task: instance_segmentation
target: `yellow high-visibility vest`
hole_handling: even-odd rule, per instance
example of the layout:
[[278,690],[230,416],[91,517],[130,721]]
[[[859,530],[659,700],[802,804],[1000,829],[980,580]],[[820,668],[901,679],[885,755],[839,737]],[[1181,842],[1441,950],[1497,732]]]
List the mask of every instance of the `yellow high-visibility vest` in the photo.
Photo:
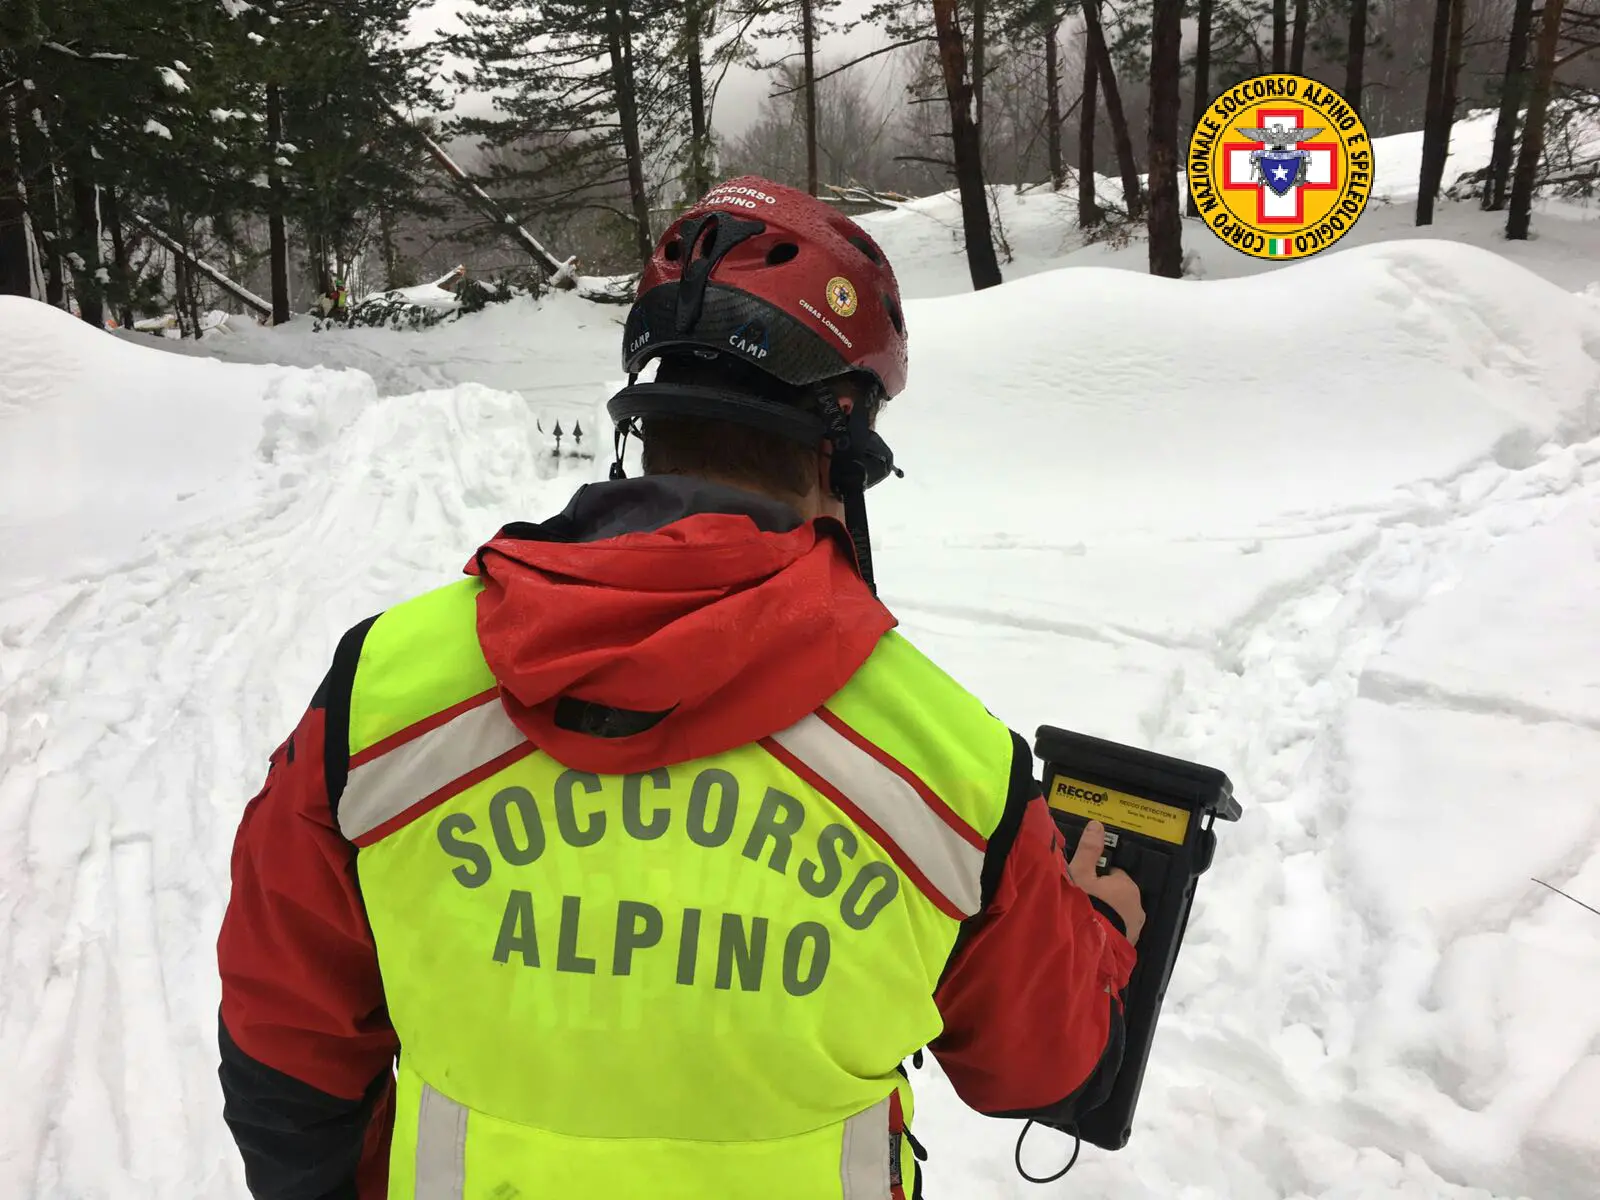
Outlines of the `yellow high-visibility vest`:
[[389,1195],[395,1200],[722,1200],[882,1200],[913,1192],[914,1158],[899,1130],[912,1116],[911,1091],[899,1064],[942,1031],[933,994],[963,919],[980,911],[985,846],[1004,812],[1013,746],[1008,728],[896,633],[887,634],[852,680],[815,713],[756,745],[635,774],[608,776],[570,770],[530,743],[505,713],[476,638],[477,579],[466,579],[388,610],[366,633],[349,701],[349,778],[336,806],[340,830],[358,846],[357,872],[401,1049]]

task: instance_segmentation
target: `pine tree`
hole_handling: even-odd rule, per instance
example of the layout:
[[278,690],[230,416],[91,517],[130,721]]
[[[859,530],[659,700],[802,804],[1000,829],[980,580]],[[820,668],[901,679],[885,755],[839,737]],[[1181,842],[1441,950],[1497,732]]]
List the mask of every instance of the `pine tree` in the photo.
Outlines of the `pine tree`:
[[672,52],[680,46],[681,14],[674,0],[555,0],[531,7],[520,0],[479,0],[461,17],[468,31],[450,40],[450,50],[475,64],[472,72],[457,72],[456,82],[493,92],[500,117],[459,120],[455,130],[505,152],[488,173],[490,184],[518,219],[549,218],[594,208],[612,214],[626,231],[636,261],[647,259],[653,245],[650,212],[653,189],[648,164],[671,159],[690,133],[681,93],[682,69]]

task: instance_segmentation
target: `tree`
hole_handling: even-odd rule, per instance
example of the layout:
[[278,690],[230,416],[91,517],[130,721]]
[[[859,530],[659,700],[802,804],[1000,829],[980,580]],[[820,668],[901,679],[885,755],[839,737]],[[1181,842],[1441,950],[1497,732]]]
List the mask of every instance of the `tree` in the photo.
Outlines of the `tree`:
[[674,0],[614,0],[600,5],[583,0],[552,0],[534,7],[517,0],[478,0],[461,17],[467,31],[448,40],[448,49],[473,63],[473,70],[456,72],[456,82],[493,92],[498,116],[456,120],[453,132],[479,138],[486,149],[505,152],[491,166],[484,185],[518,222],[537,216],[549,222],[584,210],[608,214],[630,259],[641,264],[652,249],[650,164],[678,160],[678,150],[692,133],[682,102],[681,11]]
[[1367,117],[1362,109],[1367,41],[1368,0],[1351,0],[1343,98],[1359,116]]
[[1148,145],[1150,198],[1148,224],[1150,272],[1175,279],[1182,276],[1182,221],[1178,191],[1179,131],[1183,0],[1154,0],[1152,8]]
[[1042,26],[1046,63],[1046,86],[1047,160],[1052,189],[1059,192],[1064,184],[1065,173],[1062,143],[1062,127],[1063,119],[1060,102],[1059,39],[1060,18],[1053,5],[1046,12],[1047,19]]
[[973,116],[973,90],[967,71],[965,47],[958,19],[956,0],[932,0],[941,69],[950,115],[954,166],[961,202],[966,250],[974,290],[998,285],[1002,280],[994,248],[978,133]]
[[704,83],[703,45],[710,28],[711,7],[708,0],[685,0],[683,16],[683,35],[685,66],[688,78],[690,118],[690,135],[686,157],[686,189],[691,197],[703,196],[711,188],[711,142]]
[[1426,116],[1417,205],[1416,225],[1432,224],[1434,206],[1441,184],[1448,155],[1462,52],[1464,16],[1464,0],[1435,0],[1435,9]]
[[31,296],[32,288],[27,220],[15,131],[14,100],[10,93],[0,93],[0,294]]
[[1104,215],[1097,202],[1094,160],[1096,113],[1096,101],[1098,92],[1097,57],[1090,48],[1085,46],[1080,103],[1079,153],[1078,166],[1078,213],[1080,229],[1087,230],[1101,223]]
[[1299,75],[1304,75],[1309,15],[1309,0],[1294,0],[1293,18],[1288,63],[1288,72]]
[[1533,0],[1514,0],[1514,4],[1491,159],[1485,175],[1482,194],[1482,207],[1489,211],[1499,211],[1505,208],[1513,158],[1517,122],[1527,91],[1528,78],[1527,63],[1533,14]]
[[1511,188],[1506,236],[1511,240],[1525,240],[1529,232],[1532,202],[1538,165],[1543,152],[1546,117],[1550,99],[1559,43],[1564,0],[1544,0],[1521,144]]
[[1101,0],[1082,0],[1088,51],[1096,60],[1095,68],[1100,90],[1106,101],[1107,117],[1111,127],[1122,179],[1127,216],[1136,221],[1144,214],[1136,160],[1109,47],[1101,19]]
[[[1194,64],[1194,83],[1192,117],[1189,127],[1192,135],[1208,106],[1210,98],[1210,61],[1214,0],[1198,0],[1196,44]],[[1199,217],[1198,208],[1191,193],[1187,199],[1187,216]]]

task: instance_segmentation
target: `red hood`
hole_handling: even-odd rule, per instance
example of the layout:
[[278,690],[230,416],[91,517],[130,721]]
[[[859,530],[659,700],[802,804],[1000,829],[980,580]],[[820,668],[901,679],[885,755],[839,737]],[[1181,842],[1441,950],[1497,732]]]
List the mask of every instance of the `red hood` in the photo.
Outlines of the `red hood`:
[[[895,621],[858,575],[843,527],[825,519],[782,532],[761,529],[750,515],[698,511],[651,530],[582,541],[542,540],[540,527],[510,527],[484,546],[466,570],[485,579],[478,603],[478,637],[508,712],[531,741],[570,768],[607,774],[643,771],[729,750],[773,734],[815,710],[847,682]],[[649,729],[623,737],[601,737],[556,725],[556,701],[564,697],[639,713],[671,712]]]

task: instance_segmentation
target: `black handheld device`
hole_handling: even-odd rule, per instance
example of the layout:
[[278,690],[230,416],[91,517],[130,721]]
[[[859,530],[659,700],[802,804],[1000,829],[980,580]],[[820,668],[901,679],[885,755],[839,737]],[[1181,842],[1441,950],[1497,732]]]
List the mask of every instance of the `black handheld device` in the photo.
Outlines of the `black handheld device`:
[[1219,770],[1044,725],[1036,731],[1035,754],[1044,762],[1043,792],[1066,842],[1069,860],[1088,821],[1099,820],[1107,831],[1099,873],[1120,867],[1138,884],[1147,918],[1137,946],[1137,963],[1123,995],[1125,1030],[1124,1057],[1107,1101],[1082,1116],[1074,1130],[1084,1141],[1110,1151],[1126,1146],[1163,998],[1181,945],[1199,876],[1210,867],[1217,839],[1211,827],[1217,818],[1234,822],[1242,813],[1227,776]]

